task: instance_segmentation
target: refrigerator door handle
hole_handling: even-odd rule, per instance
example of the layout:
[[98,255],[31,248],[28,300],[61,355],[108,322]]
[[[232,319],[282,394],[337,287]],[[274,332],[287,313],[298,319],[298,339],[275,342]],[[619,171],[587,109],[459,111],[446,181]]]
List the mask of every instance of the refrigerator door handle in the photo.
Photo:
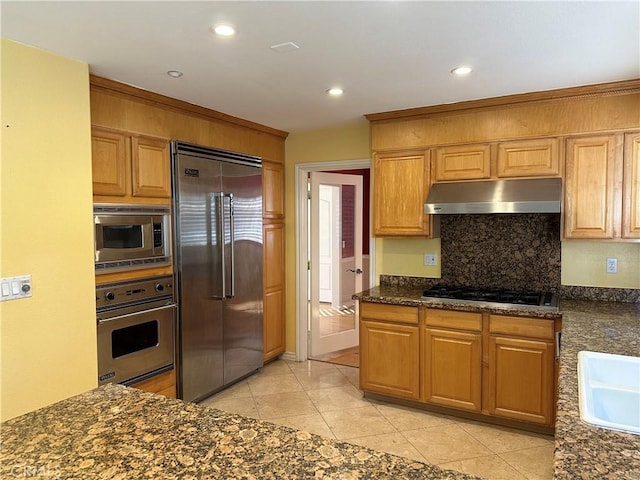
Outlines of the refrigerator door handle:
[[234,197],[232,193],[226,195],[229,199],[229,222],[230,244],[230,270],[229,274],[230,282],[230,290],[228,294],[225,293],[227,298],[235,298],[235,278],[234,274],[235,270],[235,240]]
[[224,192],[216,192],[211,195],[217,212],[215,216],[215,226],[216,234],[220,248],[220,252],[221,266],[220,271],[217,271],[213,263],[212,279],[219,275],[221,280],[221,284],[220,293],[216,292],[215,285],[213,287],[213,293],[212,298],[222,300],[226,298],[225,271],[225,240],[224,217]]

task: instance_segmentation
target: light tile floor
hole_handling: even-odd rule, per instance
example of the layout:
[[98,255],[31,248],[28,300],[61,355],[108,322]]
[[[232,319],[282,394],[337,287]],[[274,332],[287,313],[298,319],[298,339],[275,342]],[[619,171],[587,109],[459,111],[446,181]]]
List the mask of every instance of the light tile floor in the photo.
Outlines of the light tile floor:
[[358,388],[358,368],[337,365],[315,361],[297,362],[279,360],[264,367],[260,372],[201,402],[205,405],[255,418],[293,427],[342,441],[348,442],[475,475],[491,480],[548,480],[552,478],[552,461],[554,442],[552,437],[452,417],[366,399]]

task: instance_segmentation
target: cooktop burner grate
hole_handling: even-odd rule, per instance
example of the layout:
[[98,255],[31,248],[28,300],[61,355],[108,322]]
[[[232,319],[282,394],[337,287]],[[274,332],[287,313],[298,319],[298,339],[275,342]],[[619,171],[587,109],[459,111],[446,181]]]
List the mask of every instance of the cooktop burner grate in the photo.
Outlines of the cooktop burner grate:
[[518,305],[524,305],[534,307],[553,309],[557,309],[557,300],[555,295],[550,292],[531,291],[503,289],[490,289],[460,286],[450,286],[438,285],[424,291],[423,298],[435,298],[446,299],[456,301],[464,301],[505,304]]

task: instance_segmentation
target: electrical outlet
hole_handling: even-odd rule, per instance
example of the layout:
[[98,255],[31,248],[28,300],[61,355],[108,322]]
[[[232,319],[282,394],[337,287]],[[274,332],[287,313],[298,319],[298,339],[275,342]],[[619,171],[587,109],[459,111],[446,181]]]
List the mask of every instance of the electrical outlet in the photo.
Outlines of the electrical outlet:
[[609,257],[606,260],[606,272],[609,273],[613,273],[613,274],[617,273],[617,258]]
[[436,266],[437,264],[437,255],[435,254],[425,253],[424,256],[424,265],[427,266]]

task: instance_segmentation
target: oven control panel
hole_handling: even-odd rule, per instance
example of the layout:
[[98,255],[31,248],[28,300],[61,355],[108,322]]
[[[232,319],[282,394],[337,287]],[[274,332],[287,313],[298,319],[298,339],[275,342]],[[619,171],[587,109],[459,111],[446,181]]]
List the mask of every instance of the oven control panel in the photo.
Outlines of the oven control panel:
[[112,307],[135,302],[140,302],[157,299],[163,297],[173,297],[174,287],[173,276],[168,275],[126,282],[122,282],[100,285],[96,289],[96,305],[98,309]]

